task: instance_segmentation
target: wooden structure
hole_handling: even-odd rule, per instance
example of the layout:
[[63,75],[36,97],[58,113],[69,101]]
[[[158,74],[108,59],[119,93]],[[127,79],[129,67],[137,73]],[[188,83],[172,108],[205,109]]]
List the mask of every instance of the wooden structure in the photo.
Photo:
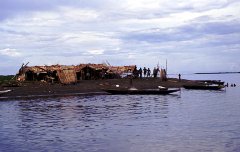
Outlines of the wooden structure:
[[75,83],[77,82],[77,79],[75,70],[74,66],[73,66],[53,65],[51,66],[28,66],[22,67],[19,71],[17,78],[17,80],[22,81],[45,81],[49,82],[58,81],[64,84]]
[[77,79],[80,80],[93,80],[98,79],[105,78],[106,72],[108,70],[108,66],[107,66],[103,64],[82,64],[75,66],[75,70],[77,75]]
[[83,64],[67,66],[66,65],[62,65],[40,66],[28,66],[23,64],[23,65],[19,70],[18,74],[17,75],[17,80],[22,81],[38,81],[55,82],[59,82],[63,84],[67,84],[76,83],[77,81],[84,80],[92,80],[110,78],[119,78],[122,73],[127,72],[133,72],[136,68],[135,64],[134,66],[108,66],[104,64]]
[[60,82],[64,84],[75,83],[77,82],[77,78],[76,73],[73,66],[72,68],[70,67],[66,67],[65,69],[63,68],[59,68],[61,69],[57,70],[57,75]]
[[120,75],[126,74],[128,76],[137,75],[137,69],[136,65],[131,65],[127,66],[110,66],[108,70],[107,69],[107,73],[111,76],[109,77],[116,77],[120,78],[122,76]]
[[165,69],[161,69],[160,72],[160,77],[161,81],[167,81],[167,74]]

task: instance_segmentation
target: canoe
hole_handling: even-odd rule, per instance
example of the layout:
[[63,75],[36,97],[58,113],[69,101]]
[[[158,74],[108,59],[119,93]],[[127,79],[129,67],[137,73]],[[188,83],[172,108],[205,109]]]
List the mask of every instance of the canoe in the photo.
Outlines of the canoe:
[[2,94],[12,91],[10,90],[2,90],[1,92],[0,90],[0,94]]
[[194,80],[197,82],[210,84],[223,85],[224,85],[225,82],[223,82],[220,80]]
[[165,95],[179,91],[181,90],[179,89],[170,89],[166,90],[156,89],[144,89],[140,90],[136,89],[137,90],[121,89],[107,89],[103,90],[111,94],[127,95]]
[[186,89],[190,89],[205,90],[220,90],[225,87],[221,85],[184,85],[183,87]]

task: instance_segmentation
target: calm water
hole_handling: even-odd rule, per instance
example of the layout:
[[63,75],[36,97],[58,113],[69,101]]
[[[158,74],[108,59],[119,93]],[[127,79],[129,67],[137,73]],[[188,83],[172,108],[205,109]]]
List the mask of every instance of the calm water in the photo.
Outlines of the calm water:
[[[202,152],[208,151],[221,152],[240,152],[240,86],[233,88],[227,88],[226,91],[191,91],[182,89],[181,93],[177,93],[174,95],[160,96],[156,95],[146,96],[119,96],[115,95],[111,96],[95,96],[73,97],[55,98],[14,101],[0,101],[0,151],[4,152],[53,151],[111,152],[158,152],[162,151],[177,152],[193,152],[197,151]],[[224,75],[222,79],[237,83],[239,86],[240,75]]]

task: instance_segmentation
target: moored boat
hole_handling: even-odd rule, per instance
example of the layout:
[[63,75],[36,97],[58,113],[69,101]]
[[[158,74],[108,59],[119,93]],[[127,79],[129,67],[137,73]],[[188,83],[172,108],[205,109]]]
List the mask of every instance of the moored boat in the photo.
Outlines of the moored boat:
[[224,85],[225,82],[224,82],[220,80],[195,80],[196,82],[203,83],[211,85],[215,85],[213,84],[218,85]]
[[184,85],[183,87],[186,89],[190,89],[205,90],[220,90],[225,87],[222,85]]
[[11,91],[12,90],[2,90],[1,92],[0,90],[0,95]]
[[179,89],[163,89],[165,90],[159,89],[138,89],[140,90],[136,89],[105,89],[103,90],[111,94],[127,95],[165,95],[179,91],[181,90]]

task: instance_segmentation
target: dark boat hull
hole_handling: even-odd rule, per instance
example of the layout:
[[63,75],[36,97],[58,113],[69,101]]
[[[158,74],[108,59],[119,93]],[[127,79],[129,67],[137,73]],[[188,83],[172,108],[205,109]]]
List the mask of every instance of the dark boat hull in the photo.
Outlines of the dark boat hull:
[[103,90],[111,94],[126,95],[165,95],[179,91],[180,89],[164,90],[154,89],[138,90],[125,90],[109,89],[105,89],[107,90]]
[[223,82],[220,80],[196,80],[197,82],[210,84],[223,85],[224,85],[225,82]]
[[220,90],[224,87],[222,86],[209,86],[203,85],[189,86],[185,85],[187,86],[182,86],[186,89],[190,89],[203,90]]

